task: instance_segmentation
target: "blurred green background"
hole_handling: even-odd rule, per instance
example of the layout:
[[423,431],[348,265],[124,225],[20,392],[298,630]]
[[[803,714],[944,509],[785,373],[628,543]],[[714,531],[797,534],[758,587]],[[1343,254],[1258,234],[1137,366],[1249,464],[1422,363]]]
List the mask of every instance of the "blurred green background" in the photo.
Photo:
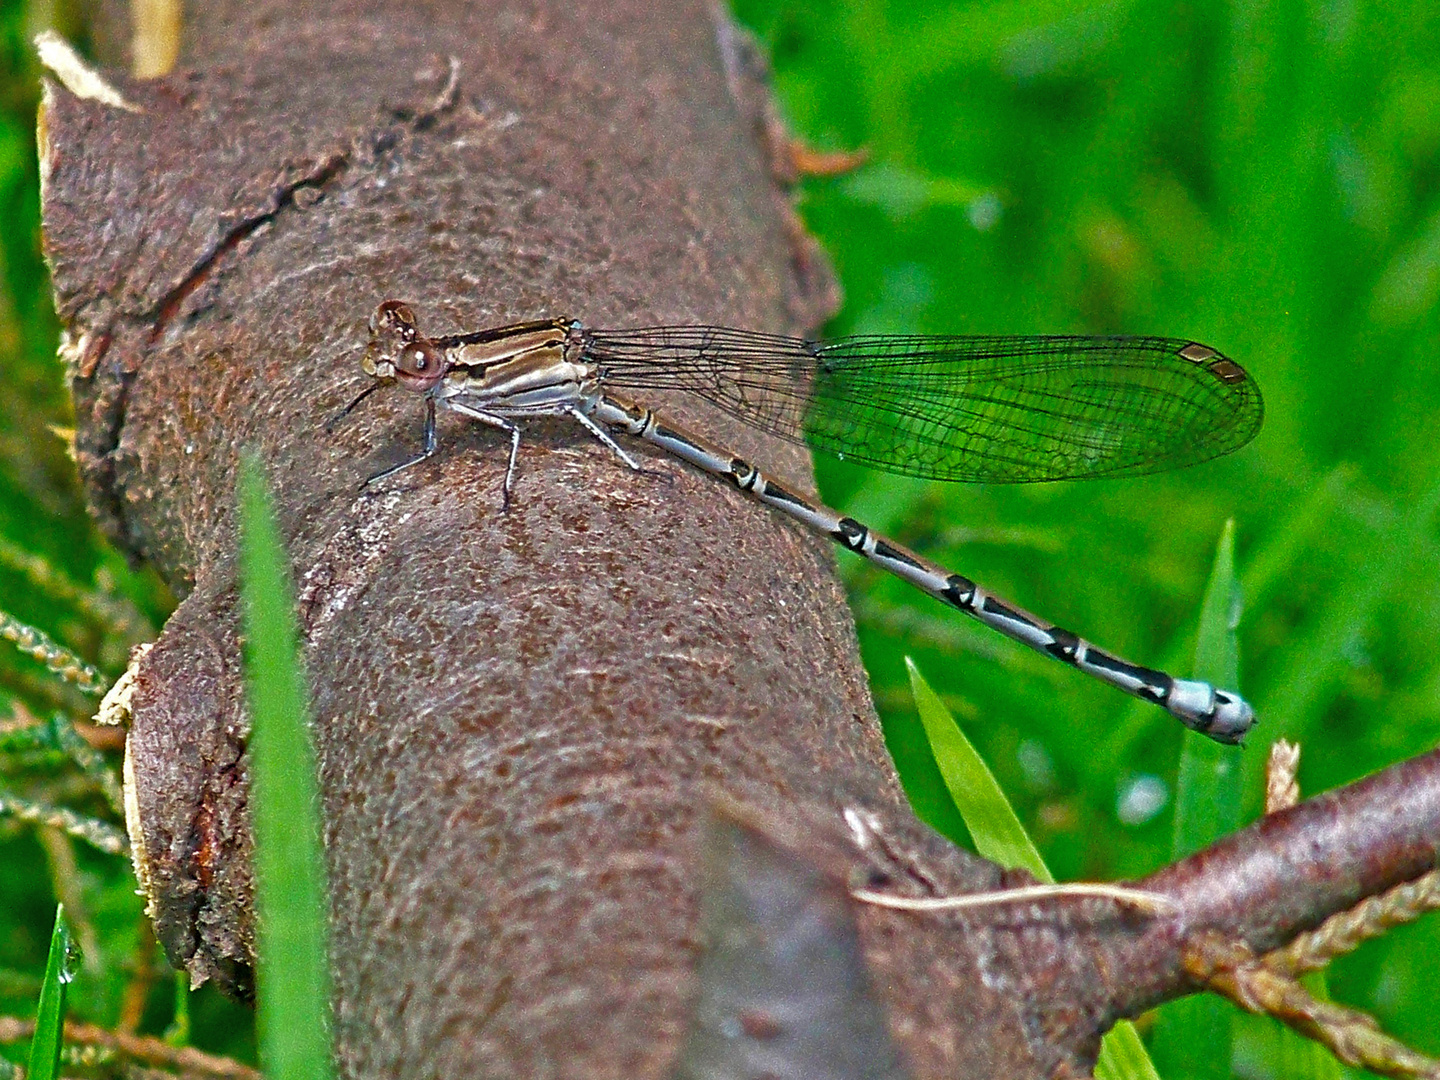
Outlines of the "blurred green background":
[[[1258,707],[1262,724],[1242,752],[1246,821],[1259,812],[1261,765],[1272,738],[1302,742],[1301,789],[1313,794],[1433,747],[1440,735],[1440,536],[1440,9],[1426,3],[1102,3],[740,2],[737,12],[769,48],[781,106],[796,133],[821,149],[867,148],[870,164],[847,176],[802,185],[801,214],[833,255],[847,298],[829,332],[1134,333],[1195,337],[1239,359],[1263,386],[1268,416],[1259,440],[1231,458],[1172,475],[1130,481],[1003,488],[926,484],[819,461],[822,489],[837,505],[1000,593],[1137,661],[1187,672],[1202,592],[1224,521],[1234,517],[1243,603],[1240,688]],[[924,796],[928,768],[902,659],[911,654],[986,757],[1060,879],[1138,876],[1169,861],[1181,728],[1166,716],[1003,640],[856,560],[843,557],[877,701],[910,786]],[[71,423],[39,244],[33,126],[38,83],[28,36],[52,15],[5,3],[0,109],[0,543],[43,558],[56,576],[122,599],[158,626],[166,600],[151,578],[132,574],[98,541],[84,513],[60,432]],[[114,1025],[139,958],[151,958],[128,865],[47,830],[0,818],[0,1014],[29,1015],[44,961],[56,891],[77,896],[90,958],[70,994],[79,1013]],[[1440,919],[1397,931],[1333,966],[1329,985],[1336,999],[1374,1012],[1387,1030],[1440,1055]],[[0,605],[115,673],[123,668],[125,637],[55,597],[15,555],[0,559]],[[0,789],[106,816],[98,796],[54,751],[0,751]],[[0,695],[18,717],[89,709],[8,648],[0,651]],[[249,1058],[248,1014],[204,992],[191,1004],[196,1044]],[[1234,1047],[1236,1076],[1289,1076],[1266,1022],[1245,1020]],[[141,1008],[143,1031],[171,1023],[174,997],[162,973]]]

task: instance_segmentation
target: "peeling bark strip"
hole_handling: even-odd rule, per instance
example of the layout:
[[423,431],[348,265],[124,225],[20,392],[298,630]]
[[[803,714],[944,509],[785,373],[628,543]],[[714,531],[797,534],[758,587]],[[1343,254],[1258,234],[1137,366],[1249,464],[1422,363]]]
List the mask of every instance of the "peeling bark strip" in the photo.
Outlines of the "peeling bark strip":
[[760,821],[746,820],[742,811],[720,807],[707,827],[703,858],[702,931],[707,948],[698,966],[700,988],[694,1018],[671,1080],[709,1080],[725,1076],[908,1080],[873,990],[843,879],[835,880],[777,844]]
[[[187,596],[133,674],[127,816],[159,934],[173,962],[243,992],[252,960],[245,740],[233,582],[233,483],[237,449],[255,446],[268,462],[300,588],[327,821],[340,1075],[646,1078],[670,1069],[696,1002],[698,819],[712,784],[767,813],[768,829],[836,883],[922,899],[1028,883],[949,847],[909,816],[889,768],[828,551],[742,494],[668,462],[637,478],[568,424],[529,430],[513,509],[498,512],[503,441],[475,429],[447,433],[445,452],[387,491],[356,494],[358,480],[407,452],[414,404],[390,397],[332,438],[322,425],[365,381],[356,364],[366,314],[386,295],[416,302],[445,330],[571,313],[600,324],[711,322],[794,334],[827,313],[831,281],[766,164],[767,99],[736,33],[698,2],[510,5],[269,5],[195,4],[179,72],[149,83],[110,79],[136,113],[52,88],[45,115],[45,234],[73,363],[80,463],[102,524]],[[1087,1070],[1101,1029],[1144,994],[1184,992],[1177,946],[1194,922],[1156,919],[1097,900],[936,915],[862,906],[854,927],[893,1041],[914,1077],[1042,1077]],[[1301,807],[1172,872],[1169,896],[1242,940],[1272,944],[1434,856],[1415,838],[1435,829],[1413,794],[1347,828],[1343,792],[1318,812]],[[677,397],[656,406],[771,467],[791,489],[806,488],[805,456]],[[1258,884],[1266,855],[1286,870],[1305,866],[1313,827],[1349,878],[1295,875],[1283,899]],[[747,1012],[742,1028],[752,1041],[779,1039],[773,1016]],[[1423,758],[1404,781],[1433,783],[1435,761]]]

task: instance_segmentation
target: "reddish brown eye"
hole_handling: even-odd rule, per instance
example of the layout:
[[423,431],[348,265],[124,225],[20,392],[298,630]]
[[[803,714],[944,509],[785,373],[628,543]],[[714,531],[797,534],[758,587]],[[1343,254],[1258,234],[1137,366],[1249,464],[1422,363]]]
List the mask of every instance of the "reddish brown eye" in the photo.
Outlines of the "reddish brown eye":
[[412,341],[417,333],[415,316],[409,306],[400,301],[388,300],[379,305],[370,322],[371,333],[384,332],[393,333],[403,341]]
[[428,343],[415,343],[406,347],[401,354],[396,367],[402,372],[411,376],[432,377],[432,373],[438,374],[442,369],[441,358]]
[[444,378],[450,367],[446,354],[420,332],[413,313],[408,306],[397,301],[386,301],[378,307],[372,319],[372,337],[369,348],[370,366],[366,370],[381,378],[396,377],[407,388],[418,391],[428,391]]

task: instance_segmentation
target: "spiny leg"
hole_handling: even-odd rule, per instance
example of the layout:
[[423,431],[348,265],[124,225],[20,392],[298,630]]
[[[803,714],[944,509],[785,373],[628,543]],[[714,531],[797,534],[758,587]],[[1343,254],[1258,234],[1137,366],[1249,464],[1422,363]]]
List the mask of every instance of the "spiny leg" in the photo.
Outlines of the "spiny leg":
[[600,441],[606,446],[630,468],[637,472],[645,472],[642,466],[617,444],[606,431],[597,425],[578,407],[573,407],[568,410],[570,415],[584,426]]
[[521,434],[519,427],[501,416],[473,408],[452,399],[448,404],[453,411],[482,423],[498,428],[509,433],[511,441],[511,447],[507,468],[502,487],[502,511],[507,512],[510,506],[514,477],[516,473]]
[[361,486],[362,490],[370,484],[395,474],[427,459],[434,454],[437,447],[436,424],[436,406],[433,398],[426,397],[426,414],[423,439],[423,449],[421,453],[401,463],[378,472],[367,478]]

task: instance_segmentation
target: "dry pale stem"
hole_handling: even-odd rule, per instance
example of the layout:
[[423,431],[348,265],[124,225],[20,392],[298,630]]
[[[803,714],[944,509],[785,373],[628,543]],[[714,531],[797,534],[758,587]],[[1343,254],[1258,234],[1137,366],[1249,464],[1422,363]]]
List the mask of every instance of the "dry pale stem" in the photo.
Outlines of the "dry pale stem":
[[1440,871],[1433,871],[1410,882],[1399,885],[1377,896],[1368,898],[1348,911],[1332,916],[1314,930],[1299,936],[1286,946],[1266,955],[1263,964],[1278,975],[1293,976],[1322,968],[1334,957],[1352,951],[1366,940],[1379,936],[1393,927],[1413,921],[1426,913],[1440,908]]
[[[110,1050],[142,1065],[173,1069],[189,1075],[231,1080],[264,1080],[258,1070],[228,1058],[208,1054],[190,1047],[174,1047],[157,1038],[114,1032],[93,1024],[66,1021],[64,1029],[65,1042]],[[16,1043],[30,1038],[34,1031],[34,1021],[10,1017],[0,1017],[0,1044]]]
[[1186,947],[1185,964],[1190,974],[1247,1011],[1269,1015],[1309,1038],[1323,1044],[1343,1063],[1393,1077],[1422,1077],[1440,1080],[1440,1061],[1424,1056],[1378,1030],[1374,1018],[1342,1006],[1317,1000],[1295,980],[1268,967],[1240,943],[1228,941],[1215,935],[1200,935]]
[[83,841],[108,854],[129,854],[129,844],[124,833],[107,823],[81,815],[64,808],[47,806],[0,793],[0,816],[8,815],[16,819],[54,828]]
[[1295,805],[1299,801],[1300,795],[1297,778],[1300,755],[1300,746],[1281,739],[1272,744],[1266,767],[1266,781],[1265,814],[1272,814]]
[[40,631],[4,613],[0,613],[0,636],[14,643],[20,651],[42,663],[51,671],[86,694],[101,695],[108,686],[108,680],[90,665]]
[[151,991],[159,976],[155,961],[159,948],[149,918],[142,915],[139,920],[136,946],[132,954],[129,966],[131,977],[126,985],[122,997],[116,1026],[117,1034],[134,1035],[142,1022]]

